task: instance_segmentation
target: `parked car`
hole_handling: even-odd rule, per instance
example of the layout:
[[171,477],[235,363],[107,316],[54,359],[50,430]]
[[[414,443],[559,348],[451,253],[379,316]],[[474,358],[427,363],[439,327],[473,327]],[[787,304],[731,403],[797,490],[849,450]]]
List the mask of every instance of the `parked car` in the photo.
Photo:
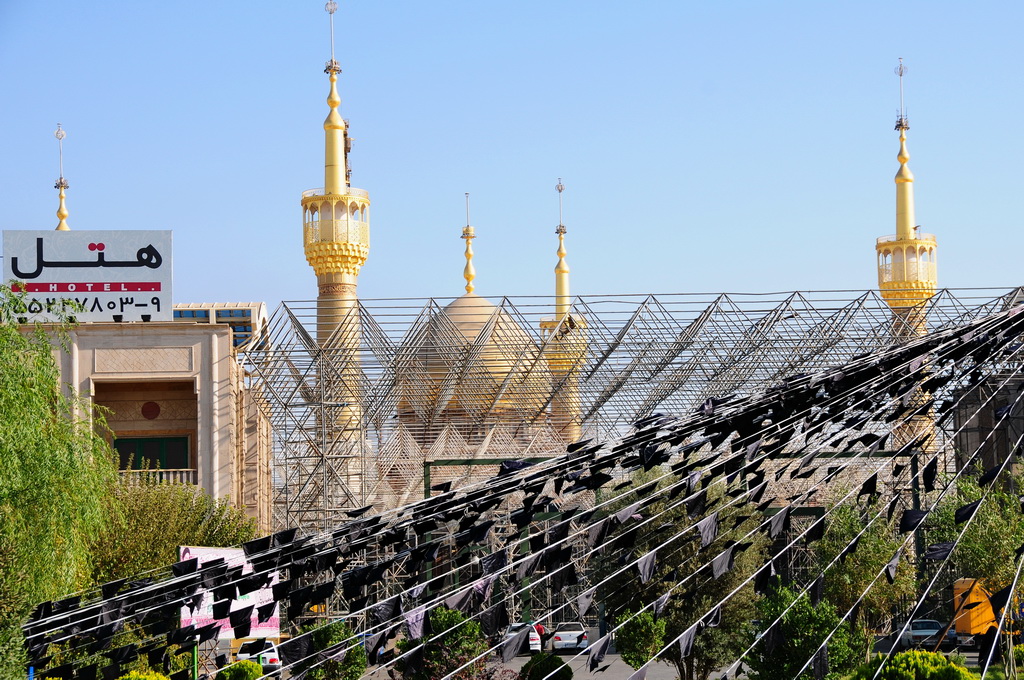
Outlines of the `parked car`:
[[265,674],[275,673],[279,673],[281,669],[281,661],[275,644],[269,641],[264,640],[261,647],[258,640],[245,643],[241,646],[236,656],[236,661],[249,660],[255,661],[261,665]]
[[[901,637],[901,647],[906,648],[915,647],[934,648],[939,635],[946,629],[946,625],[935,620],[925,619],[917,619],[912,621]],[[950,627],[940,645],[941,649],[955,648],[958,642],[957,634],[954,628]]]
[[518,653],[536,653],[541,651],[541,637],[532,624],[523,622],[519,622],[509,625],[502,640],[503,642],[515,636],[522,628],[527,627],[530,629],[527,642]]
[[557,625],[553,632],[551,640],[551,650],[556,653],[566,650],[580,650],[585,649],[588,645],[588,636],[586,628],[581,622],[564,622]]

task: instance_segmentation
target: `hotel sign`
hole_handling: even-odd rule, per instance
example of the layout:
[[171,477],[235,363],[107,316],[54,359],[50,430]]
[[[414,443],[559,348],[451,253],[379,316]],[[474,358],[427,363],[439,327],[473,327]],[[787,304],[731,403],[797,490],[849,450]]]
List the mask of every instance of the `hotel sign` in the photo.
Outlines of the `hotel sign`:
[[82,322],[109,321],[172,321],[171,283],[172,279],[171,231],[112,230],[92,231],[10,231],[3,231],[4,283],[16,281],[15,289],[26,293],[24,315],[30,321],[48,321],[57,319],[61,310]]

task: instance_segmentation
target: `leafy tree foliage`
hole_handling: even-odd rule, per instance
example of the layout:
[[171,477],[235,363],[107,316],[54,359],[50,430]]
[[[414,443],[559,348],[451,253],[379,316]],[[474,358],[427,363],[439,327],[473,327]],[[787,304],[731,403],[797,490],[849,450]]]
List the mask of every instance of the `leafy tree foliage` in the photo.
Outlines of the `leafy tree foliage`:
[[[312,631],[311,637],[313,651],[321,651],[332,645],[348,640],[350,645],[341,661],[327,661],[309,670],[305,677],[309,680],[359,680],[368,666],[366,650],[361,644],[355,644],[355,634],[346,622],[339,620],[319,627],[315,624],[304,629]],[[315,656],[311,661],[300,663],[295,672],[304,670],[315,663]]]
[[[994,592],[1012,583],[1016,562],[1015,550],[1024,542],[1024,516],[1021,512],[1021,503],[1018,497],[1024,478],[1014,477],[1004,486],[992,487],[949,559],[951,563],[946,571],[952,574],[979,579],[984,587]],[[932,543],[956,540],[964,525],[955,523],[955,510],[982,497],[983,492],[973,477],[962,477],[957,483],[956,492],[947,496],[929,516],[927,542]]]
[[[848,612],[877,577],[884,565],[890,561],[902,543],[892,524],[886,521],[884,509],[880,517],[875,518],[880,509],[877,504],[861,507],[852,503],[844,503],[832,507],[828,514],[825,535],[815,548],[818,561],[822,568],[829,564],[859,535],[856,551],[844,560],[836,562],[825,571],[824,588],[825,598],[842,614]],[[866,656],[870,642],[866,633],[868,629],[881,628],[902,599],[916,595],[916,579],[913,566],[907,558],[900,560],[892,585],[883,579],[876,580],[862,599],[858,624],[864,634]]]
[[665,644],[666,623],[664,619],[656,619],[652,612],[646,611],[634,615],[629,609],[618,616],[624,623],[616,634],[616,647],[620,653],[622,660],[637,670],[650,660]]
[[[728,506],[720,484],[708,487],[708,508],[690,519],[684,506],[669,510],[648,528],[640,529],[632,551],[634,559],[660,545],[685,527],[718,510],[720,527],[719,539],[702,550],[693,530],[657,551],[655,575],[644,585],[634,569],[614,578],[597,593],[614,617],[620,621],[625,610],[654,602],[667,591],[673,590],[660,618],[664,620],[666,640],[675,639],[734,590],[739,589],[721,608],[720,626],[705,629],[696,639],[689,656],[681,659],[678,645],[672,644],[663,656],[675,665],[682,680],[705,680],[745,649],[748,641],[745,633],[751,620],[756,618],[754,605],[756,598],[751,583],[739,587],[764,561],[767,541],[761,533],[745,538],[758,524],[747,508],[734,505]],[[748,549],[736,554],[734,567],[715,580],[706,567],[680,587],[678,583],[695,569],[709,562],[724,549],[728,540],[753,542]],[[646,516],[654,516],[682,498],[666,502],[663,496],[642,512]],[[600,574],[608,574],[620,568],[618,560],[612,559],[597,568]],[[653,479],[656,471],[634,475],[633,486],[639,486]],[[618,529],[616,535],[624,535],[635,523],[629,522]],[[611,513],[632,501],[627,501],[610,507]]]
[[[794,592],[783,586],[762,597],[757,606],[758,615],[763,626],[770,626],[790,604],[796,602],[780,621],[777,635],[764,632],[753,653],[746,658],[751,680],[810,680],[814,677],[809,666],[801,675],[796,674],[818,649],[827,636],[839,623],[839,617],[833,605],[825,599],[813,606],[805,593],[797,600]],[[859,635],[851,635],[848,625],[841,625],[827,644],[829,674],[825,677],[830,680],[838,679],[856,666],[861,646]],[[776,642],[774,649],[769,650],[770,641]]]
[[236,545],[256,536],[256,523],[226,500],[214,500],[201,488],[193,485],[160,483],[143,475],[127,477],[114,487],[107,504],[106,524],[93,544],[93,579],[97,583],[136,575],[144,571],[178,561],[177,547],[181,545],[220,547]]
[[[402,674],[407,680],[430,680],[444,677],[486,651],[489,647],[479,624],[476,620],[468,620],[459,612],[441,606],[430,611],[429,616],[431,629],[437,634],[425,642],[423,669],[416,675]],[[473,680],[485,671],[485,661],[481,658],[450,677],[454,680]],[[408,640],[400,640],[397,645],[400,652],[404,652],[417,646],[420,641]],[[456,626],[455,630],[448,630]]]
[[17,322],[21,300],[5,286],[0,286],[0,471],[0,590],[0,677],[19,677],[22,654],[19,626],[35,603],[68,594],[87,584],[90,576],[90,546],[104,523],[104,501],[115,484],[116,470],[111,449],[95,428],[102,428],[102,419],[83,419],[88,407],[62,389],[58,366],[54,359],[53,342],[62,342],[67,326],[60,324],[21,329]]

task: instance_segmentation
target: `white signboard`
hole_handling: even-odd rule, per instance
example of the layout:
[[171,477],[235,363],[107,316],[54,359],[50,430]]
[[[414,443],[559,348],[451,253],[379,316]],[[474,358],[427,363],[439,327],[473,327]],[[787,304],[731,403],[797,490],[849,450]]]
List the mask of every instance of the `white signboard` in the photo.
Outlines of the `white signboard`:
[[8,230],[3,232],[3,282],[18,281],[17,289],[27,293],[25,316],[30,321],[56,320],[61,310],[82,322],[103,321],[172,321],[171,284],[172,280],[171,231],[112,230],[92,231],[20,231]]
[[[251,617],[251,629],[249,638],[278,638],[280,627],[279,609],[276,605],[271,615],[263,624],[258,621],[257,607],[274,602],[272,585],[278,582],[278,574],[274,572],[271,584],[235,599],[230,606],[230,611],[243,609],[251,605],[255,605]],[[243,565],[243,575],[253,573],[252,563],[245,559],[243,549],[183,546],[179,548],[179,556],[181,560],[197,558],[200,567],[207,562],[223,558],[229,567]],[[221,632],[220,639],[234,639],[234,633],[229,618],[217,619],[213,618],[213,592],[201,591],[203,598],[194,613],[186,606],[181,609],[181,627],[192,625],[199,627],[220,621]]]

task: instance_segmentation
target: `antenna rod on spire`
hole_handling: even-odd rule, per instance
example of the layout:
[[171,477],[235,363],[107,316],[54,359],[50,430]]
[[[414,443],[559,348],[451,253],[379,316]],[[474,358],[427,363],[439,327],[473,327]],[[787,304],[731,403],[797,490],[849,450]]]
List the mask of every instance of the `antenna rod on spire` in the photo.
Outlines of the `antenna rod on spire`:
[[60,180],[63,180],[63,164],[62,145],[62,141],[65,137],[66,133],[62,128],[61,122],[57,124],[57,129],[54,134],[58,141],[59,151],[59,176]]
[[559,224],[556,233],[562,234],[566,233],[563,221],[563,211],[562,194],[565,188],[560,177],[555,188],[558,193],[559,205]]
[[906,115],[904,103],[904,97],[903,76],[908,71],[901,58],[899,58],[899,62],[894,71],[899,78],[900,98],[900,108],[897,121],[895,128],[897,130],[905,130],[909,129],[909,123]]
[[335,58],[335,49],[334,26],[333,17],[338,7],[338,3],[334,0],[329,0],[325,5],[325,11],[330,15],[331,54],[331,58],[326,67],[324,72],[331,73],[337,73],[341,71],[340,66]]
[[59,190],[59,207],[56,214],[59,219],[57,230],[64,231],[69,230],[66,220],[68,213],[65,203],[65,190],[69,188],[69,184],[63,175],[63,165],[62,140],[66,137],[66,133],[59,122],[53,136],[58,140],[59,154],[59,178],[55,183],[54,188]]

